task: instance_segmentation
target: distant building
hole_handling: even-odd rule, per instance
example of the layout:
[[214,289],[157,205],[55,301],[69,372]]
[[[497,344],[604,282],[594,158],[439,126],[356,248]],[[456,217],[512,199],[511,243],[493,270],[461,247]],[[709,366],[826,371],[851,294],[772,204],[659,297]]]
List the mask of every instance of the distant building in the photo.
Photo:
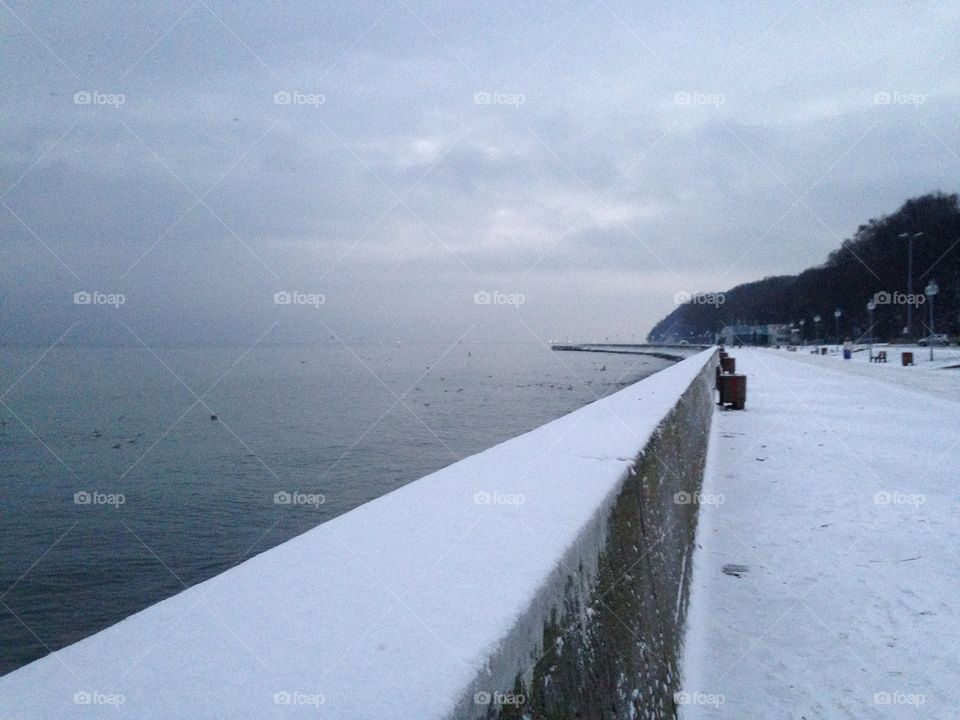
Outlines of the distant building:
[[785,345],[791,343],[791,325],[782,323],[775,324],[751,325],[730,325],[724,326],[721,332],[721,339],[725,345],[755,345],[762,346]]

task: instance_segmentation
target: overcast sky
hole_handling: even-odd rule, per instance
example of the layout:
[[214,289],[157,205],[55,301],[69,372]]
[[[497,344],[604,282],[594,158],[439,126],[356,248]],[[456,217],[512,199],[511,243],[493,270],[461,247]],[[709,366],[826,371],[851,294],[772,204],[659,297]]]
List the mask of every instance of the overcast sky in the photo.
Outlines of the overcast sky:
[[[333,332],[352,341],[491,339],[640,338],[674,306],[675,293],[717,289],[818,264],[866,219],[894,211],[905,198],[937,189],[955,192],[960,174],[960,42],[958,3],[713,2],[405,3],[239,2],[235,0],[148,2],[0,2],[2,49],[0,203],[0,343],[36,344],[129,341],[133,332],[149,343],[251,343],[267,330],[276,342],[308,341]],[[296,291],[293,304],[275,304],[274,293]],[[78,305],[74,294],[104,293]]]

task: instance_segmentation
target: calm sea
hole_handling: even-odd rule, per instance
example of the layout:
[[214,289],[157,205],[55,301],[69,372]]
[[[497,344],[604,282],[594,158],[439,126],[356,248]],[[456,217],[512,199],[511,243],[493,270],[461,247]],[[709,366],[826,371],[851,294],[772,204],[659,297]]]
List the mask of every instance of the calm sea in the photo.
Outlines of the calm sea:
[[0,349],[0,675],[77,640],[342,513],[454,461],[547,422],[669,365],[668,361],[642,356],[555,352],[535,344],[377,345],[283,348],[175,350],[56,348],[41,358],[44,349]]

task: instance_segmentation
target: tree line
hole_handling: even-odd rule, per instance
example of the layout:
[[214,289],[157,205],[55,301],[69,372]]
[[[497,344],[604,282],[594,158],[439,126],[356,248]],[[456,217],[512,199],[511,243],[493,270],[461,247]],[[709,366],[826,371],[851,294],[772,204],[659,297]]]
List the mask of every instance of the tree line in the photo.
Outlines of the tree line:
[[[680,341],[711,341],[724,325],[760,325],[792,322],[812,341],[817,333],[824,339],[835,337],[835,310],[840,309],[840,335],[858,341],[871,337],[879,341],[893,341],[905,338],[908,314],[912,314],[912,337],[919,338],[929,334],[929,305],[924,291],[933,279],[940,290],[934,297],[934,327],[937,333],[960,334],[960,206],[957,195],[937,192],[908,200],[895,213],[861,224],[852,238],[846,240],[819,266],[810,268],[797,275],[776,276],[740,285],[724,292],[709,295],[722,297],[722,302],[685,302],[656,324],[647,336],[650,342]],[[909,247],[912,243],[912,294],[908,285]],[[871,313],[867,306],[871,301],[875,305]],[[813,323],[816,316],[822,318],[819,324]]]

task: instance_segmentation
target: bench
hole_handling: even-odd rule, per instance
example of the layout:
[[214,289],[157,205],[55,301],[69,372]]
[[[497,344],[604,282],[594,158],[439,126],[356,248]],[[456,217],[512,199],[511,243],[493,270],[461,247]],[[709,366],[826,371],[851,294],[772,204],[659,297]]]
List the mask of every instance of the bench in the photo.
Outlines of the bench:
[[871,355],[869,359],[871,361],[869,362],[886,363],[887,361],[887,355],[886,351],[880,351],[874,355]]

